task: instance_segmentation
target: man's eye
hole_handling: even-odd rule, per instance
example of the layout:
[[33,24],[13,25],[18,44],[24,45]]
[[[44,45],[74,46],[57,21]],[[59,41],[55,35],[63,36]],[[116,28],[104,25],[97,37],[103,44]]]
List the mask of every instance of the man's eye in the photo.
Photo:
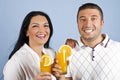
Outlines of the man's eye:
[[83,22],[86,20],[82,18],[81,17],[80,21]]
[[92,22],[93,21],[97,20],[97,18],[91,18]]

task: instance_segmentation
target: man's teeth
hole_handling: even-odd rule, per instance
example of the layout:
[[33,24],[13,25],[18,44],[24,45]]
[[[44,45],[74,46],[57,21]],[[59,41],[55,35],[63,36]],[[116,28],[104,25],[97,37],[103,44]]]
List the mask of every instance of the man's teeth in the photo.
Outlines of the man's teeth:
[[90,30],[83,30],[88,33],[92,32],[92,29],[88,29]]

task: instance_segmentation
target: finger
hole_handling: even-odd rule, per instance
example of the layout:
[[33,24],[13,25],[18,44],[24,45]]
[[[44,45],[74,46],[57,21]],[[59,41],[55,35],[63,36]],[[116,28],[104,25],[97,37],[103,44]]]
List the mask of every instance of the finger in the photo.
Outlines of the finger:
[[43,76],[42,79],[45,80],[52,80],[52,76]]
[[62,73],[58,72],[53,72],[53,75],[57,77],[60,77]]
[[58,61],[55,57],[54,62],[54,63],[58,63]]
[[35,76],[35,80],[52,80],[52,75],[49,74],[51,73],[45,73],[41,72],[41,73]]
[[40,76],[51,76],[51,73],[47,72],[40,72]]

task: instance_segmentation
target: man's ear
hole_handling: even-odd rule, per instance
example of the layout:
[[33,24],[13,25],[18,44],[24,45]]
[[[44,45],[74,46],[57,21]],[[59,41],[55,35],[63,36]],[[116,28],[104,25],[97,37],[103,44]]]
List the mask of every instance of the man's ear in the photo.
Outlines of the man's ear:
[[102,28],[104,24],[104,20],[102,20],[101,22]]

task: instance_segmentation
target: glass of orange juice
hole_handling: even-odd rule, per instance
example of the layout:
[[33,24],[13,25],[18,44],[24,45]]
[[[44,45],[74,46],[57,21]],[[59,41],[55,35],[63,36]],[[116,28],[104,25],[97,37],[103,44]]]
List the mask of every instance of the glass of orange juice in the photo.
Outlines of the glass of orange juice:
[[56,57],[58,61],[58,65],[61,66],[62,74],[66,74],[67,72],[67,62],[66,58],[65,53],[59,53],[59,51],[56,55]]
[[45,54],[43,55],[42,55],[40,63],[40,71],[43,72],[47,72],[51,73],[52,60],[52,57],[50,55],[46,54]]
[[56,57],[58,61],[58,65],[61,66],[62,74],[66,74],[67,72],[68,59],[67,61],[68,58],[71,54],[71,47],[67,45],[62,45],[59,49],[56,55]]

